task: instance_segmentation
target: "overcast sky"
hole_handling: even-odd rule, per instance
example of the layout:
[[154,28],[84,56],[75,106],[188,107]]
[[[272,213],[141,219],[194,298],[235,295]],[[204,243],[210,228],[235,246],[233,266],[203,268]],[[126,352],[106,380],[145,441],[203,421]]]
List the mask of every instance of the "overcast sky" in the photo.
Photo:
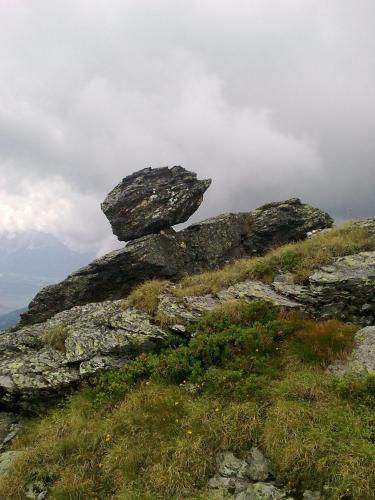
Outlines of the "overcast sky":
[[338,219],[375,215],[375,0],[5,0],[0,0],[0,231],[36,229],[51,232],[75,247],[98,247],[103,251],[113,246],[110,227],[99,206],[108,191],[126,175],[145,166],[182,165],[200,176],[214,179],[195,220],[226,211],[249,210],[265,202],[295,196],[327,210]]

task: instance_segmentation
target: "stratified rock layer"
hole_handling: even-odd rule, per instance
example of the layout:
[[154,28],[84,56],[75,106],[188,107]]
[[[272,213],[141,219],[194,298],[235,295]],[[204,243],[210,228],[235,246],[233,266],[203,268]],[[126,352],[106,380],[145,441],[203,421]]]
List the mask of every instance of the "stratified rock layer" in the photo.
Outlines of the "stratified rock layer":
[[202,201],[204,193],[211,184],[211,180],[197,180],[196,174],[178,166],[170,168],[166,167],[154,169],[146,168],[124,178],[107,196],[101,206],[111,225],[113,233],[122,241],[129,241],[170,227],[176,224],[184,222],[197,210]]
[[148,279],[159,278],[178,280],[185,275],[218,268],[230,260],[241,257],[258,255],[275,246],[303,239],[309,231],[332,226],[332,219],[322,211],[302,203],[297,198],[282,202],[269,204],[248,213],[228,214],[209,219],[177,233],[172,230],[166,231],[162,234],[149,235],[131,242],[124,248],[108,254],[71,275],[61,283],[47,287],[40,291],[31,303],[27,312],[22,315],[21,325],[36,323],[44,321],[60,311],[82,304],[124,298],[134,286]]
[[167,343],[169,335],[152,323],[148,315],[132,309],[125,309],[124,302],[120,300],[76,307],[58,314],[44,323],[23,328],[17,332],[0,334],[0,402],[2,406],[27,410],[34,409],[35,404],[74,384],[85,377],[104,369],[123,365],[138,353],[155,351]]

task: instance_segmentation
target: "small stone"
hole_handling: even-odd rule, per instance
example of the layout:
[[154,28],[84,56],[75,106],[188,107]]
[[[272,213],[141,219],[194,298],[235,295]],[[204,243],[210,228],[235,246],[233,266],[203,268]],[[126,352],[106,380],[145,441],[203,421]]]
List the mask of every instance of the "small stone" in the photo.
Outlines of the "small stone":
[[229,452],[225,452],[218,455],[217,462],[219,466],[218,473],[220,476],[229,477],[235,477],[242,478],[247,476],[248,464],[243,460],[236,458],[233,453]]
[[271,474],[271,469],[269,461],[265,458],[262,452],[257,447],[253,447],[250,452],[249,456],[247,457],[247,461],[249,465],[247,471],[249,478],[254,481],[263,481],[269,478]]
[[211,184],[211,179],[198,180],[195,173],[188,171],[179,165],[171,168],[167,167],[153,169],[146,168],[124,178],[108,195],[102,204],[102,209],[110,222],[114,233],[120,241],[129,241],[149,234],[156,233],[179,223],[185,222],[198,208],[202,201],[204,193]]
[[245,491],[241,492],[235,496],[235,500],[288,500],[292,498],[288,496],[284,490],[278,488],[270,483],[266,483],[258,482],[248,486]]
[[11,468],[16,459],[23,455],[24,452],[20,451],[9,451],[2,453],[0,456],[0,476],[7,474],[7,473]]
[[321,497],[321,493],[318,491],[305,490],[303,494],[303,500],[319,500],[323,497]]
[[44,483],[40,481],[35,481],[29,484],[28,485],[25,494],[26,498],[32,500],[45,500],[47,496],[47,489]]

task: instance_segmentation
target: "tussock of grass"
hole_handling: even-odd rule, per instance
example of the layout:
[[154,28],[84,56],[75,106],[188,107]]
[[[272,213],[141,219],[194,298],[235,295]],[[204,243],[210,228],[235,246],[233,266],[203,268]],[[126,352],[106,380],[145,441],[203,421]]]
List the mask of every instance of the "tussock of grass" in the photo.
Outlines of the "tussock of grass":
[[43,334],[42,339],[44,343],[62,352],[65,352],[65,342],[67,338],[68,334],[66,327],[63,325],[55,325],[47,328]]
[[155,313],[157,309],[159,302],[159,297],[165,290],[170,283],[166,280],[151,280],[143,283],[135,288],[127,298],[127,304],[137,308],[151,315]]
[[226,287],[250,278],[271,282],[278,273],[285,272],[291,272],[295,274],[296,282],[303,283],[317,267],[331,263],[334,258],[359,252],[375,249],[375,237],[366,230],[352,224],[346,224],[340,227],[321,232],[305,240],[275,248],[262,257],[245,258],[229,263],[220,270],[206,272],[196,275],[189,276],[183,279],[180,286],[173,292],[180,296],[197,295],[203,295],[209,293],[215,293]]
[[309,484],[311,489],[317,489],[325,492],[325,498],[338,498],[371,499],[373,494],[373,485],[375,481],[375,474],[373,465],[375,456],[375,447],[368,439],[368,425],[364,425],[363,415],[358,410],[334,397],[327,401],[320,401],[321,395],[315,402],[278,400],[269,411],[263,432],[263,441],[266,452],[276,467],[275,471],[280,479],[287,482],[292,476],[295,483]]
[[238,301],[210,313],[197,324],[194,337],[179,347],[156,354],[143,354],[120,370],[113,370],[101,375],[92,386],[83,389],[69,400],[64,408],[56,408],[14,442],[14,449],[26,449],[25,455],[18,460],[10,474],[0,479],[0,498],[6,500],[23,498],[27,484],[35,479],[45,481],[49,487],[49,498],[58,500],[95,498],[171,500],[207,498],[206,486],[208,478],[215,473],[215,457],[219,451],[230,450],[242,457],[254,443],[259,445],[271,459],[277,477],[300,491],[326,487],[326,499],[348,498],[370,500],[373,493],[375,447],[373,442],[375,387],[374,380],[343,379],[339,381],[322,369],[328,360],[347,353],[354,330],[338,322],[313,323],[296,315],[279,315],[274,307],[264,302],[245,303]]

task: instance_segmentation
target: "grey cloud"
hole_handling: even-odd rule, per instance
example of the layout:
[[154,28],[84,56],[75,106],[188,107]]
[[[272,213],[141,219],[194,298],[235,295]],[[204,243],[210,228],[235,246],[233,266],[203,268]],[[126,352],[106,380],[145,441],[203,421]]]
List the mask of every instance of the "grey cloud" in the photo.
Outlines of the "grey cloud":
[[[49,229],[74,245],[113,245],[109,227],[98,207],[106,193],[124,176],[142,167],[179,164],[213,178],[213,183],[200,210],[192,220],[230,210],[248,210],[263,202],[295,195],[328,210],[339,219],[374,214],[375,98],[375,41],[372,24],[375,13],[373,1],[273,0],[240,0],[174,1],[120,0],[88,2],[82,0],[18,2],[0,2],[0,180],[5,208],[0,216],[0,229],[6,229],[5,214],[10,212]],[[51,192],[65,209],[51,217]],[[28,203],[29,218],[14,209],[15,200]],[[40,192],[43,199],[36,204],[31,195],[40,188],[41,180],[44,187]]]

